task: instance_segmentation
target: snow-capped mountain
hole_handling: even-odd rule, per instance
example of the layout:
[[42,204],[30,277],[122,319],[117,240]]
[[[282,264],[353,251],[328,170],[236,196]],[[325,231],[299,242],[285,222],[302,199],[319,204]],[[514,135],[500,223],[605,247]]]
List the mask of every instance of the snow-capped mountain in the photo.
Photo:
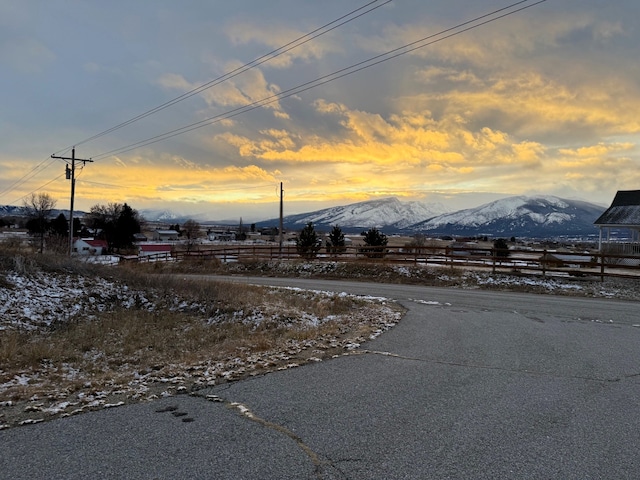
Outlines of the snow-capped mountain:
[[438,216],[412,226],[412,230],[443,233],[453,235],[498,235],[547,237],[551,236],[596,233],[593,223],[605,209],[597,205],[581,201],[563,199],[553,196],[514,196],[488,203],[478,207]]
[[[411,234],[421,232],[429,235],[500,236],[523,236],[543,238],[564,235],[588,235],[598,232],[593,223],[606,208],[583,201],[562,199],[554,196],[514,196],[488,203],[478,207],[444,214],[445,207],[439,204],[428,204],[417,202],[402,202],[396,198],[369,201],[284,217],[285,230],[299,230],[310,221],[317,229],[328,231],[334,225],[338,225],[346,232],[360,232],[373,226],[388,233],[402,233]],[[274,226],[278,224],[277,218],[264,222],[259,222],[258,226]]]
[[[383,199],[361,202],[344,206],[339,206],[308,213],[293,215],[284,217],[284,224],[290,229],[300,229],[310,221],[319,229],[329,229],[334,225],[338,225],[344,230],[360,230],[375,227],[381,229],[397,231],[407,229],[412,225],[446,212],[445,206],[438,204],[429,204],[415,201],[409,202],[402,202],[394,197]],[[260,222],[273,225],[274,220],[266,222]]]
[[199,222],[211,221],[210,214],[194,214],[188,215],[168,210],[162,210],[144,209],[139,211],[140,215],[148,222],[168,223],[176,223],[181,224],[189,220],[193,220]]
[[20,216],[24,214],[24,207],[20,206],[2,205],[4,206],[0,206],[0,216]]
[[144,209],[139,211],[140,215],[148,221],[159,222],[166,222],[179,220],[183,216],[169,210],[160,210],[148,209]]

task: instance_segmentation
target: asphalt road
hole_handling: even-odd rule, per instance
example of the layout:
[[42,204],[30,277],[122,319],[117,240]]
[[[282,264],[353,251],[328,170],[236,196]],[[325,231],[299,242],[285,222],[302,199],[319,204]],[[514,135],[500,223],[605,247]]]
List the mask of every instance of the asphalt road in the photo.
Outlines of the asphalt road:
[[398,299],[409,311],[398,326],[348,356],[203,390],[200,397],[180,396],[149,403],[121,407],[0,432],[0,478],[21,479],[129,478],[268,479],[633,479],[640,478],[640,326],[639,304],[635,302],[345,282],[241,278],[234,281],[262,282],[326,290],[336,290]]

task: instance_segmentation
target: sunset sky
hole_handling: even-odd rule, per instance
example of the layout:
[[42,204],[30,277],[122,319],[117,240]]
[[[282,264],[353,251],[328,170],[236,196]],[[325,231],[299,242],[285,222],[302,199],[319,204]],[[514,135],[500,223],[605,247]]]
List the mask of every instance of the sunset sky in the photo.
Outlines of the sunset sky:
[[[549,194],[608,205],[617,190],[640,189],[640,3],[636,0],[568,0],[526,1],[495,14],[514,1],[334,0],[136,1],[0,0],[0,204],[21,205],[26,194],[45,191],[57,199],[57,208],[69,207],[70,183],[64,176],[65,164],[50,155],[70,156],[73,144],[78,158],[95,160],[77,171],[76,208],[88,210],[92,205],[125,201],[134,208],[171,210],[184,215],[206,214],[210,219],[261,220],[278,216],[278,186],[284,182],[285,215],[383,197],[439,202],[451,209],[471,207],[508,195]],[[164,109],[93,140],[88,139],[174,99],[346,15],[349,22],[276,56],[263,58],[258,65]],[[295,88],[336,73],[374,58],[379,64],[306,90]],[[133,149],[123,148],[204,120],[207,126]],[[236,109],[267,99],[269,103],[246,112]]]

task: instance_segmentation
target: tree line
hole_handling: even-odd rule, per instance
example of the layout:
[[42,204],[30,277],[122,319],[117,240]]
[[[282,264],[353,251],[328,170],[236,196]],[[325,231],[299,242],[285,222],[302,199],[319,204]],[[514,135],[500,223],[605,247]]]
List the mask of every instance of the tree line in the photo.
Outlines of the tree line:
[[[316,231],[312,222],[308,222],[302,230],[296,239],[296,251],[304,258],[314,258],[322,248],[323,244],[322,240]],[[384,255],[384,249],[388,242],[387,236],[376,228],[373,227],[368,230],[361,233],[364,245],[363,251],[370,257],[380,257]],[[335,225],[332,229],[327,238],[325,246],[327,253],[337,254],[345,251],[346,245],[344,234],[339,226]]]
[[[97,204],[92,207],[82,220],[74,219],[73,232],[73,237],[91,237],[107,241],[109,251],[116,252],[133,247],[136,234],[140,233],[145,221],[138,212],[126,203],[110,203],[106,205]],[[56,205],[56,200],[47,193],[33,193],[23,202],[23,209],[27,220],[24,226],[33,237],[37,239],[39,253],[43,252],[45,244],[53,250],[64,250],[68,244],[69,232],[69,223],[63,212],[53,219],[51,214]]]

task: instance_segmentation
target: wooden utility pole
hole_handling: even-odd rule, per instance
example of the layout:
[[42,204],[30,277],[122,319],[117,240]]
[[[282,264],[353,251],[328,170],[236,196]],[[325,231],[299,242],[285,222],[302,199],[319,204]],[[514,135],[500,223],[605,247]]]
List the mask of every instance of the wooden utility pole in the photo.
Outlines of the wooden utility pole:
[[75,158],[75,147],[72,147],[72,157],[66,157],[56,156],[52,154],[50,158],[60,159],[71,163],[71,168],[69,168],[69,164],[66,165],[66,178],[71,181],[70,209],[69,222],[69,254],[71,257],[73,250],[73,234],[74,230],[73,225],[74,203],[75,189],[75,161],[83,162],[83,165],[89,162],[94,162],[90,159],[79,159]]
[[279,227],[279,252],[280,258],[282,258],[283,242],[283,188],[283,184],[284,183],[280,182],[280,204]]

